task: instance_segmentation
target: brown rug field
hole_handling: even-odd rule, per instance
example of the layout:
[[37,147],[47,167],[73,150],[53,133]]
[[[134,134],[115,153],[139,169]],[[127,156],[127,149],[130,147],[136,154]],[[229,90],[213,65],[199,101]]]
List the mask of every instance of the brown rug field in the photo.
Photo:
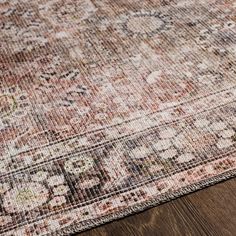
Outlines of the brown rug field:
[[236,0],[31,0],[0,0],[0,236],[49,236],[70,235],[125,216],[211,185],[236,175]]

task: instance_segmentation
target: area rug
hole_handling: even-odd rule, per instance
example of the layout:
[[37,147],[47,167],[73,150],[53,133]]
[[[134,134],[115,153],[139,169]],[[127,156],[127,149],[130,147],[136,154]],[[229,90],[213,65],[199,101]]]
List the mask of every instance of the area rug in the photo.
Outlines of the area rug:
[[229,178],[236,175],[236,2],[231,0],[33,0],[0,0],[0,235],[8,236],[67,235],[84,230],[147,208]]

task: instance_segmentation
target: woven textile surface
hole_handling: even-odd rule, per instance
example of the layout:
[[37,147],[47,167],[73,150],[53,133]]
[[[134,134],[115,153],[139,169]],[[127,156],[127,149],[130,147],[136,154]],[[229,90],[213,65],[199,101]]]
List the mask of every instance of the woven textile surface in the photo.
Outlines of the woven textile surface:
[[63,235],[81,231],[188,193],[236,175],[236,21],[236,0],[15,0],[0,0],[0,235],[8,236]]

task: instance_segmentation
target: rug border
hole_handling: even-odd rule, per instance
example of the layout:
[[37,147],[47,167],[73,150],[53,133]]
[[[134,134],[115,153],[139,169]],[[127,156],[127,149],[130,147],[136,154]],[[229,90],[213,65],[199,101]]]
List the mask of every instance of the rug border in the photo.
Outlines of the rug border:
[[176,199],[180,197],[214,185],[223,181],[229,180],[230,179],[236,177],[236,169],[234,169],[221,174],[217,176],[212,177],[207,180],[203,180],[199,182],[186,186],[172,193],[164,193],[151,200],[141,203],[135,205],[122,210],[119,212],[113,213],[106,216],[103,216],[94,220],[88,220],[84,222],[74,223],[70,226],[67,226],[66,228],[49,233],[48,235],[53,235],[66,236],[70,235],[72,236],[77,233],[80,233],[87,230],[100,226],[113,221],[118,220],[123,218],[146,210],[159,205],[166,202]]

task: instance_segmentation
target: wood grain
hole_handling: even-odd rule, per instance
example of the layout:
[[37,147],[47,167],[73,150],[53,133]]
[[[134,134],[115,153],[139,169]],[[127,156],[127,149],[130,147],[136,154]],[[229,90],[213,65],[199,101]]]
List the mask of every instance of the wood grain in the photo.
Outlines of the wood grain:
[[198,236],[202,235],[217,236],[236,236],[236,179],[232,179],[216,185],[174,200],[138,214],[133,215],[104,225],[91,230],[86,231],[76,235],[81,236]]

